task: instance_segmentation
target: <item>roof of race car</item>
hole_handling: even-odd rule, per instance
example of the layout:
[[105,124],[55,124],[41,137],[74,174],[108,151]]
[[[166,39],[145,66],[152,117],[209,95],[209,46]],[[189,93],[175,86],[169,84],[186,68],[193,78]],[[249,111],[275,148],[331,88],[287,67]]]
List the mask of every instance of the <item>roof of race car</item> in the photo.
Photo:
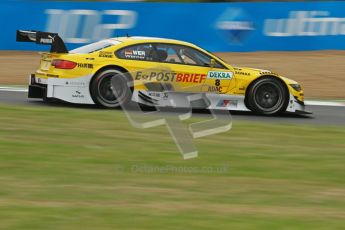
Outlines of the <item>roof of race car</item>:
[[195,46],[195,45],[190,43],[178,40],[172,39],[163,38],[155,37],[136,36],[135,36],[131,36],[127,37],[123,37],[111,38],[107,40],[109,41],[113,41],[131,44],[146,42],[161,42],[177,44],[185,45],[190,46]]

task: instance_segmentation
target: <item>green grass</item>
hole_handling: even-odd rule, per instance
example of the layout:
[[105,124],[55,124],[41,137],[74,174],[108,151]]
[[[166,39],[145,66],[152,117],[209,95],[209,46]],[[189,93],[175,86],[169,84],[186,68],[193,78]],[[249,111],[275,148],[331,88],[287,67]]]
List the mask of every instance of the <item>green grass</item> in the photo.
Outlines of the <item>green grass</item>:
[[[183,161],[165,126],[146,129],[132,128],[121,111],[97,110],[45,107],[25,107],[0,105],[0,229],[50,230],[101,229],[148,229],[185,230],[202,229],[285,229],[345,229],[345,131],[344,127],[313,126],[243,122],[234,122],[232,131],[194,140],[199,152],[199,158]],[[195,171],[183,171],[178,167],[191,168]],[[218,171],[209,172],[210,168]]]

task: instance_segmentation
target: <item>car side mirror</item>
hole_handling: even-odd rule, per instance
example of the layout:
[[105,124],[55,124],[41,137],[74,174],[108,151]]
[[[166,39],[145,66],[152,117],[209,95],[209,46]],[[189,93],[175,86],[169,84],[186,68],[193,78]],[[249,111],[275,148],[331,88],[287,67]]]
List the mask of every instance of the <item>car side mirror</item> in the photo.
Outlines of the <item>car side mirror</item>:
[[216,66],[216,62],[215,59],[210,59],[210,67],[213,68]]

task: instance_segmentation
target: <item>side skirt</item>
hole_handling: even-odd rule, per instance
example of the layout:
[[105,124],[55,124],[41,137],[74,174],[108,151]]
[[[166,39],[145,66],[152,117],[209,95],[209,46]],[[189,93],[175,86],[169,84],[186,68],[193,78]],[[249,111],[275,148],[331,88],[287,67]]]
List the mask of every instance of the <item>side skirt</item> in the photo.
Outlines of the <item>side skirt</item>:
[[139,90],[134,90],[133,94],[132,101],[146,105],[150,106],[165,107],[188,108],[213,109],[227,110],[242,111],[250,111],[245,105],[244,100],[244,96],[240,95],[219,94],[203,93],[197,94],[199,93],[165,92],[159,92]]

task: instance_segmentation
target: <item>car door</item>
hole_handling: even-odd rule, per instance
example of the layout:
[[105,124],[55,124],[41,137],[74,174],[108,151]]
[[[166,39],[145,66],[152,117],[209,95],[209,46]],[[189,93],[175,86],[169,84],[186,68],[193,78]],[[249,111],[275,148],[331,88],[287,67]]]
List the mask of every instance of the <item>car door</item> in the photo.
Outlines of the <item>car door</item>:
[[191,47],[183,45],[173,44],[162,43],[158,44],[155,44],[155,48],[159,54],[161,54],[160,62],[164,65],[166,69],[175,74],[173,81],[174,89],[179,92],[198,92],[221,93],[226,93],[235,86],[235,80],[233,77],[233,70],[230,70],[219,62],[215,60],[209,55],[201,51]]
[[234,84],[233,72],[217,61],[213,65],[211,56],[196,49],[188,46],[175,44],[163,43],[144,43],[142,44],[131,45],[121,49],[116,52],[117,57],[124,60],[123,64],[133,77],[137,89],[147,89],[151,91],[164,91],[187,92],[197,92],[224,93],[228,92]]
[[164,91],[187,92],[200,92],[202,84],[205,80],[207,76],[206,71],[207,68],[195,65],[185,64],[182,58],[178,54],[174,44],[148,43],[132,45],[122,48],[116,52],[116,56],[120,59],[123,59],[123,66],[129,71],[133,79],[137,89],[147,89],[150,91]]

